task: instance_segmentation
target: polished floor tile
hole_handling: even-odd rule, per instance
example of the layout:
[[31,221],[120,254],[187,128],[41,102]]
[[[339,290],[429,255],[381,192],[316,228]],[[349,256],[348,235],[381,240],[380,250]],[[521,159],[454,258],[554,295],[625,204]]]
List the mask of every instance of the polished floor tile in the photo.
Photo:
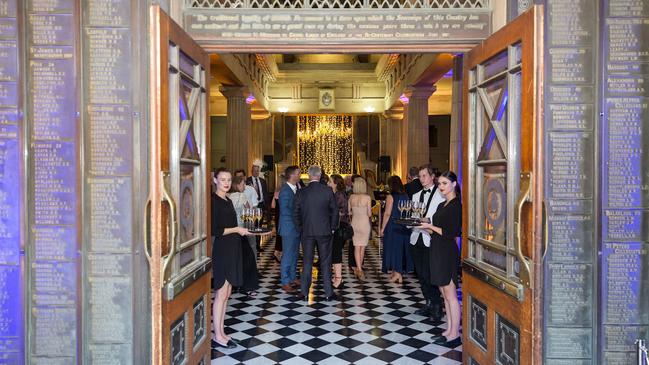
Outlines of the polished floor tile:
[[415,278],[410,275],[404,278],[404,285],[389,283],[386,276],[380,272],[381,263],[378,241],[372,241],[366,250],[366,282],[359,283],[348,268],[344,268],[344,286],[339,292],[341,301],[324,302],[322,285],[320,281],[313,285],[308,303],[281,291],[279,280],[279,264],[274,261],[272,254],[274,242],[271,238],[264,245],[259,264],[261,286],[257,298],[250,298],[238,293],[233,294],[229,302],[225,323],[227,332],[240,344],[237,348],[229,350],[212,350],[212,365],[231,364],[363,364],[424,364],[455,365],[461,363],[461,346],[453,349],[433,344],[430,339],[432,334],[441,333],[445,327],[445,321],[435,322],[413,313],[423,300]]

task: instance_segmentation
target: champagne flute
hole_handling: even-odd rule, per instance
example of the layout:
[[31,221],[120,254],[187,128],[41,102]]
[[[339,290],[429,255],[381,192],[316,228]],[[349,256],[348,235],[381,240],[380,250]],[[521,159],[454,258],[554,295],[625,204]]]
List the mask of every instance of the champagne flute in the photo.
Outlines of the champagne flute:
[[405,206],[406,215],[406,219],[411,218],[412,204],[413,202],[409,200],[410,201],[406,201]]
[[240,218],[243,226],[245,229],[246,221],[246,209],[248,209],[244,207],[242,210]]
[[400,219],[404,218],[403,217],[403,212],[405,208],[405,200],[400,200],[398,203],[398,207],[397,207],[400,213]]
[[255,212],[254,216],[255,220],[255,227],[257,230],[261,228],[260,225],[261,221],[262,213],[260,208],[255,208]]

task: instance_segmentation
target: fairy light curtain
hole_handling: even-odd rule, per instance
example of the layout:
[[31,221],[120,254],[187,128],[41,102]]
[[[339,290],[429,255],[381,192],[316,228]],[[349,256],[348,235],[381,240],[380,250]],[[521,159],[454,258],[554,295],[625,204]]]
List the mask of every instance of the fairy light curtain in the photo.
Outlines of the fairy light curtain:
[[305,173],[310,165],[317,165],[324,169],[327,174],[352,174],[352,150],[353,146],[352,135],[352,117],[347,115],[332,115],[330,116],[298,116],[298,142],[299,148],[298,152],[299,166]]

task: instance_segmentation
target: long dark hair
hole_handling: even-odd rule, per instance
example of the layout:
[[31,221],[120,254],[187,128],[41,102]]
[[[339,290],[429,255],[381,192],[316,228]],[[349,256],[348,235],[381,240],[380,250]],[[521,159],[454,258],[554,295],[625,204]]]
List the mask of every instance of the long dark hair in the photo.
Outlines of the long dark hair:
[[332,175],[331,176],[331,180],[332,179],[336,186],[336,192],[345,192],[345,184],[344,180],[342,176],[338,174],[334,174]]
[[391,194],[403,193],[404,191],[404,187],[401,179],[399,176],[393,175],[388,178],[387,183],[389,189]]
[[446,171],[439,175],[440,177],[444,177],[451,181],[452,182],[456,182],[455,189],[454,188],[457,199],[461,199],[461,191],[459,183],[457,181],[457,175],[452,171]]

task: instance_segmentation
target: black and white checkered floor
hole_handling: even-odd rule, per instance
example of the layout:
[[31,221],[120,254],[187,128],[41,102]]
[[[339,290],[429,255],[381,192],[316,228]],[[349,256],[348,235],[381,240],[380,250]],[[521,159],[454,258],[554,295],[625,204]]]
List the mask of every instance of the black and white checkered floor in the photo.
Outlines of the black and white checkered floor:
[[403,285],[390,283],[380,271],[381,264],[378,241],[372,241],[368,247],[365,261],[366,281],[360,284],[354,277],[353,272],[343,265],[344,287],[338,291],[341,301],[325,302],[320,278],[313,287],[309,303],[284,293],[280,288],[279,277],[279,265],[273,258],[274,239],[265,243],[258,266],[261,275],[259,295],[249,300],[243,294],[234,293],[228,303],[228,310],[225,322],[226,332],[240,344],[236,349],[212,350],[212,365],[243,364],[374,364],[461,364],[461,347],[449,348],[432,344],[431,335],[441,333],[445,328],[445,322],[435,322],[413,313],[423,301],[415,278],[410,275],[404,278]]

